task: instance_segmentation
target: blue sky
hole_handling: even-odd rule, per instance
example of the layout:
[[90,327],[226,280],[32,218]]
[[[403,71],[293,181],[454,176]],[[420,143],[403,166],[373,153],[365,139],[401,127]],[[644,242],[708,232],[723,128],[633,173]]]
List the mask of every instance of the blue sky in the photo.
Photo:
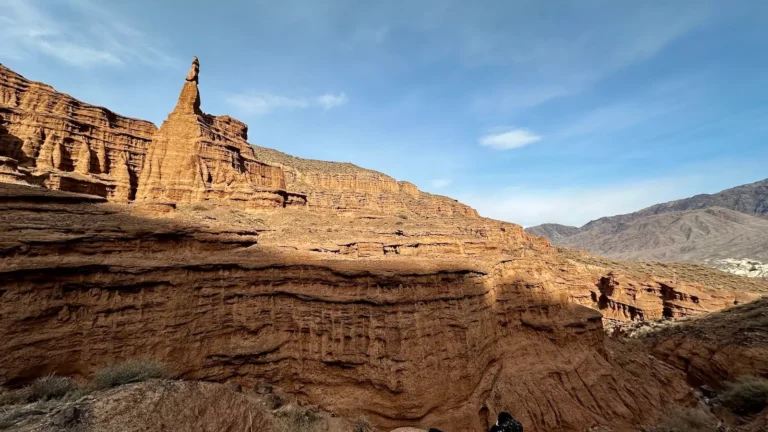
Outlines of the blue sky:
[[249,141],[302,157],[351,162],[415,183],[423,190],[453,196],[473,206],[484,215],[529,226],[546,221],[580,225],[596,217],[633,211],[655,203],[710,192],[768,177],[768,1],[488,1],[420,0],[362,1],[343,0],[213,1],[0,0],[0,62],[29,78],[47,83],[79,99],[160,124],[174,105],[193,54],[200,58],[203,110],[213,114],[228,114],[249,123]]

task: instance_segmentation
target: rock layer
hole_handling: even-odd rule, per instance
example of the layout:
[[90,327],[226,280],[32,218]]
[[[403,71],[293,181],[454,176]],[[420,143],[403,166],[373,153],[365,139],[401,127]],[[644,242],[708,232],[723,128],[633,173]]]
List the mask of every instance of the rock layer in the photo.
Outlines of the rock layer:
[[286,175],[286,183],[289,189],[300,191],[306,194],[309,207],[342,211],[357,211],[364,210],[396,214],[406,217],[410,215],[426,217],[478,217],[477,212],[470,207],[450,198],[419,191],[416,185],[409,182],[399,181],[382,173],[361,168],[349,163],[328,162],[298,158],[269,148],[257,147],[257,157],[265,162],[282,167]]
[[[120,116],[105,108],[90,105],[58,92],[48,85],[30,81],[0,64],[0,157],[13,159],[16,166],[16,176],[30,182],[51,188],[91,193],[123,200],[131,199],[136,190],[138,177],[141,172],[145,155],[156,127],[150,122]],[[127,189],[116,192],[116,184],[127,181]]]
[[725,381],[732,381],[744,376],[754,375],[768,378],[768,297],[734,308],[683,322],[678,325],[666,328],[646,340],[657,357],[684,370],[691,382],[721,388]]
[[175,108],[159,130],[149,122],[122,117],[105,109],[80,102],[44,84],[30,81],[0,65],[0,156],[5,158],[0,164],[0,179],[11,182],[27,182],[57,190],[100,195],[117,202],[133,201],[187,203],[213,200],[244,208],[269,208],[289,206],[306,206],[339,211],[371,211],[383,213],[432,217],[478,217],[475,210],[452,199],[420,192],[414,184],[396,180],[384,174],[351,165],[294,158],[273,150],[250,145],[247,141],[247,125],[228,116],[212,116],[202,112],[199,88],[200,63],[195,57]]
[[600,313],[568,302],[578,292],[586,297],[605,268],[589,267],[554,250],[545,241],[525,233],[520,226],[481,218],[443,221],[341,215],[336,212],[286,208],[276,212],[237,211],[222,207],[172,206],[163,214],[153,207],[93,202],[90,197],[3,184],[0,205],[0,345],[6,358],[0,367],[0,376],[15,386],[52,371],[87,378],[103,364],[144,356],[167,362],[182,378],[237,382],[249,387],[266,380],[301,399],[350,418],[363,414],[380,427],[415,425],[456,430],[478,430],[492,423],[498,410],[511,410],[532,430],[579,430],[601,424],[623,431],[654,420],[666,402],[687,399],[683,376],[643,355],[620,351],[605,340]]
[[216,117],[205,114],[200,109],[201,100],[198,88],[199,61],[195,58],[182,90],[176,107],[153,137],[144,172],[141,178],[137,199],[145,201],[157,201],[183,203],[211,200],[224,200],[231,204],[236,203],[245,207],[280,207],[290,204],[303,204],[305,199],[302,195],[285,192],[285,180],[282,169],[257,161],[254,150],[247,142],[247,126],[239,121],[227,116]]

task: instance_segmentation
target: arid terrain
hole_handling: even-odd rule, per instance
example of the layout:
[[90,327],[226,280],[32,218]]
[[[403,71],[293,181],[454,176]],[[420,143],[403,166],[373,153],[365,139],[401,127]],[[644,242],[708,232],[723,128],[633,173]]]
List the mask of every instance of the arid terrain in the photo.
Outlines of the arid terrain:
[[[609,337],[603,324],[693,318],[747,303],[762,311],[768,284],[697,265],[624,262],[552,245],[515,224],[484,218],[457,200],[420,191],[416,185],[350,164],[302,159],[248,143],[247,126],[234,118],[203,113],[199,91],[200,63],[195,58],[172,113],[160,127],[84,103],[0,66],[0,376],[15,391],[51,373],[86,383],[105,366],[133,359],[149,359],[166,364],[172,380],[152,381],[96,392],[7,423],[17,430],[168,430],[278,430],[280,411],[255,389],[268,385],[294,406],[315,406],[318,430],[387,430],[408,426],[456,431],[486,431],[501,411],[511,411],[530,431],[643,430],[655,426],[671,405],[697,406],[695,375],[717,389],[740,373],[767,376],[764,345],[754,342],[749,353],[711,341],[696,342],[685,333],[661,334],[651,345]],[[724,327],[712,336],[724,339],[732,326],[725,313],[681,326],[696,335],[700,324]],[[729,359],[717,367],[702,360],[711,352]]]
[[[555,224],[544,224],[526,229],[530,233],[547,238],[555,244],[587,250],[596,254],[622,259],[671,262],[684,262],[701,263],[746,276],[763,277],[762,263],[768,261],[768,179],[740,186],[709,195],[705,194],[657,205],[629,214],[601,218],[578,227]],[[728,260],[755,262],[745,267],[738,265]],[[754,271],[750,271],[752,266],[757,266]]]

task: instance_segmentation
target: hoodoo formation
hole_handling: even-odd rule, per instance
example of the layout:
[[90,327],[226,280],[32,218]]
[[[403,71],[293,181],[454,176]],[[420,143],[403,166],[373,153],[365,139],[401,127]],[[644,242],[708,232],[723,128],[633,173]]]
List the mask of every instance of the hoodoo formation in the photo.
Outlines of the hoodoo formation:
[[579,431],[599,426],[628,431],[654,422],[668,403],[693,400],[683,373],[649,356],[619,347],[604,335],[602,319],[627,320],[694,315],[748,301],[768,291],[768,285],[692,265],[635,265],[551,247],[548,241],[527,233],[518,225],[479,217],[474,210],[449,198],[423,193],[411,184],[349,164],[306,160],[247,143],[247,125],[227,116],[211,116],[200,111],[199,64],[195,58],[175,108],[159,129],[144,121],[127,118],[81,102],[0,66],[0,333],[0,378],[19,386],[51,371],[84,379],[104,364],[131,358],[150,358],[167,363],[178,378],[238,383],[250,387],[266,381],[306,402],[350,418],[364,414],[377,427],[422,426],[447,430],[487,430],[501,410],[513,412],[529,431]]

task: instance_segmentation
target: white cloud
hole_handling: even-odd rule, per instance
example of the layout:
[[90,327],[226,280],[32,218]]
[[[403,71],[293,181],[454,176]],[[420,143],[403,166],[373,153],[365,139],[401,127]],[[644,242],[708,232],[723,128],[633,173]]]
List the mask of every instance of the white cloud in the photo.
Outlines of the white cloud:
[[316,98],[317,103],[321,106],[326,110],[338,107],[346,104],[350,100],[344,92],[337,94],[333,94],[327,93],[320,96]]
[[55,1],[29,0],[0,0],[0,55],[21,59],[33,53],[44,55],[77,67],[120,66],[134,62],[153,67],[164,67],[176,65],[176,59],[157,48],[159,41],[151,39],[115,13],[90,0],[65,0]]
[[501,133],[485,135],[479,141],[481,145],[493,148],[499,150],[504,150],[521,148],[533,143],[540,141],[542,137],[528,130],[517,128]]
[[698,74],[694,74],[661,80],[643,88],[626,99],[600,106],[581,113],[577,116],[560,123],[547,134],[548,138],[553,139],[570,140],[578,138],[604,137],[611,133],[620,131],[640,125],[646,122],[664,117],[668,118],[677,111],[697,102],[698,95],[707,84]]
[[295,97],[291,97],[267,93],[251,93],[231,95],[226,100],[246,113],[256,115],[264,115],[283,110],[291,110],[313,108],[320,108],[324,110],[328,110],[336,108],[346,104],[350,100],[344,92],[337,94],[327,93],[313,98]]
[[441,179],[433,179],[431,183],[434,188],[443,188],[451,184],[453,180],[444,178],[439,178]]

